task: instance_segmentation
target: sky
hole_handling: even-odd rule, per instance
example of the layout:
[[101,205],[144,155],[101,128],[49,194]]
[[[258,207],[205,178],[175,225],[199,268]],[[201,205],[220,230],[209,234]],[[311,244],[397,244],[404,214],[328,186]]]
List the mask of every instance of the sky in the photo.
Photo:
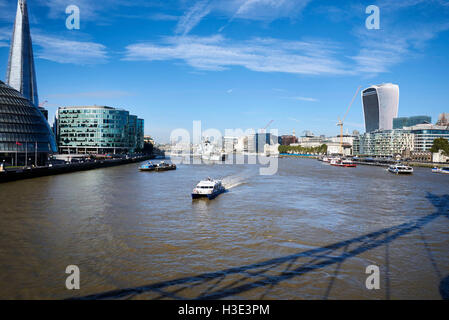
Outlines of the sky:
[[[449,90],[449,0],[384,0],[352,1],[301,0],[58,0],[28,0],[29,11],[40,102],[48,101],[46,105],[52,119],[59,106],[102,105],[126,109],[145,120],[145,134],[152,135],[158,143],[168,142],[172,130],[182,127],[192,132],[192,121],[201,121],[203,130],[215,127],[224,134],[225,129],[262,129],[273,119],[270,129],[278,129],[280,134],[291,134],[294,129],[299,136],[306,130],[330,136],[339,134],[338,119],[344,115],[358,87],[390,82],[400,85],[399,116],[430,115],[434,123],[440,113],[449,112],[447,94]],[[17,4],[17,0],[0,0],[0,79],[5,80],[10,40]],[[344,121],[344,131],[364,131],[364,122],[360,93]],[[66,7],[75,4],[80,10],[80,29],[68,30]],[[380,29],[367,29],[365,22],[369,15],[365,11],[370,4],[379,7]]]

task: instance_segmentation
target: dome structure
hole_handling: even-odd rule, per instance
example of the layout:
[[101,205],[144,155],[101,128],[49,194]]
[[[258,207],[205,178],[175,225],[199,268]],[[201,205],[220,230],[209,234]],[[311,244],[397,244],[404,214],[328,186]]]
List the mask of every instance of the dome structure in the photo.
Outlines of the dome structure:
[[54,135],[48,123],[40,110],[36,107],[18,91],[0,81],[0,158],[8,162],[14,163],[14,157],[20,159],[15,161],[16,165],[25,162],[25,155],[26,153],[36,161],[35,156],[37,153],[39,158],[45,157],[50,153],[57,152],[57,148]]

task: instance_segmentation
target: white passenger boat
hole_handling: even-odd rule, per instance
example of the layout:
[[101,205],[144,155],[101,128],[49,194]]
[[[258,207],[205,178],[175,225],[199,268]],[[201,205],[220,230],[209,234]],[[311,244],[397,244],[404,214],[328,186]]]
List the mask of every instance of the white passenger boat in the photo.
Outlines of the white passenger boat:
[[389,165],[388,171],[395,174],[412,174],[414,170],[413,169],[412,167],[404,165],[391,165],[390,167]]
[[432,172],[435,173],[449,174],[449,167],[445,167],[441,168],[436,167],[432,169]]
[[226,190],[221,181],[219,180],[214,180],[210,178],[208,178],[208,179],[200,181],[197,185],[193,190],[192,195],[192,199],[204,198],[208,198],[210,200],[215,198],[216,197],[220,194],[225,192]]

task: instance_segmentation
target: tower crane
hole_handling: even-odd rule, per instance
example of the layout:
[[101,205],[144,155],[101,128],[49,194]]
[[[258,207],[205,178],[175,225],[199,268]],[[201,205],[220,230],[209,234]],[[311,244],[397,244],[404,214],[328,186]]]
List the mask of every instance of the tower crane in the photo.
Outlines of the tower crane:
[[42,102],[41,102],[38,107],[41,108],[43,108],[44,105],[48,103],[48,101],[46,100]]
[[361,86],[359,86],[346,111],[346,112],[341,120],[339,117],[339,120],[337,124],[340,128],[340,152],[343,156],[343,127],[345,119],[347,116],[355,100],[355,99],[359,92],[361,88]]
[[273,120],[271,120],[262,130],[262,132],[265,132],[268,127],[275,121]]

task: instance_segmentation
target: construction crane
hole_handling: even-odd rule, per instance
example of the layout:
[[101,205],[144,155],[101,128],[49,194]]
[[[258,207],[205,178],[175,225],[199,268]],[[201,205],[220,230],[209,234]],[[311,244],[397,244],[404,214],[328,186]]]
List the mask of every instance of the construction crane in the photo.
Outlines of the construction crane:
[[265,133],[266,129],[275,121],[273,120],[271,120],[262,130],[263,133]]
[[46,100],[42,102],[41,102],[38,107],[41,108],[43,108],[44,105],[48,103],[48,101]]
[[361,88],[361,86],[359,86],[346,111],[346,112],[341,120],[339,117],[339,120],[337,124],[337,126],[340,126],[340,154],[343,155],[343,128],[344,122],[359,92]]

